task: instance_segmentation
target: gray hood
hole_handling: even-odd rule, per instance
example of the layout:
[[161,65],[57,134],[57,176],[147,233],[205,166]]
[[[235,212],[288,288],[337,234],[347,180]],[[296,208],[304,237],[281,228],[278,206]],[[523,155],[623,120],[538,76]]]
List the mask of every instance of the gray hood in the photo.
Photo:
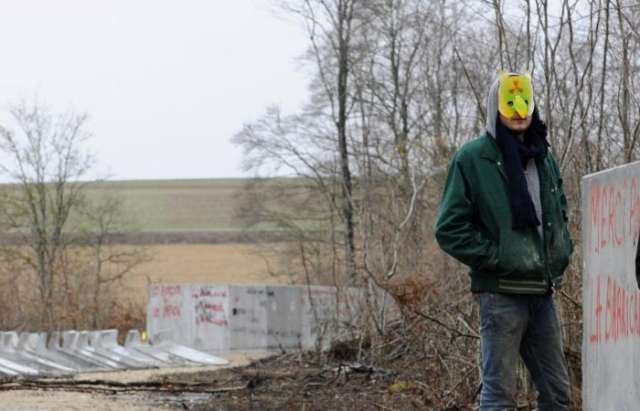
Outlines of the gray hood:
[[486,130],[491,136],[495,138],[496,134],[496,124],[498,109],[498,94],[500,82],[499,78],[494,81],[489,90],[488,94],[486,98]]

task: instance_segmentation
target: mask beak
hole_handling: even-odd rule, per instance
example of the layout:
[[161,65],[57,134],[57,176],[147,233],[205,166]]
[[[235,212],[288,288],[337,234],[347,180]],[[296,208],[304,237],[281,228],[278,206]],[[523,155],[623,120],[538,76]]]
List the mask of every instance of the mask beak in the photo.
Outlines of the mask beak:
[[519,96],[515,96],[514,101],[513,107],[514,109],[519,115],[523,119],[527,117],[528,113],[528,105],[527,105],[522,97],[518,95]]

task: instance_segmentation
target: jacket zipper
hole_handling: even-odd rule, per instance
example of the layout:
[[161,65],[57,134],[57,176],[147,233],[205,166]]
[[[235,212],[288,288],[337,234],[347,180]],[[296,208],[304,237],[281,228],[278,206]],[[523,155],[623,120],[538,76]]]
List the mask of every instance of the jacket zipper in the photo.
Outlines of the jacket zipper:
[[[546,155],[545,158],[538,162],[536,164],[541,191],[540,195],[541,197],[542,235],[540,239],[541,241],[541,249],[543,253],[545,271],[544,278],[547,287],[553,287],[553,284],[551,280],[550,272],[548,262],[548,250],[546,238],[547,234],[547,225],[545,209],[545,202],[549,203],[549,191],[547,185],[547,180]],[[541,171],[546,175],[540,177]]]
[[507,182],[507,177],[502,165],[502,161],[501,160],[497,160],[495,164],[503,178],[504,178],[505,182]]
[[[541,206],[543,209],[541,210],[542,222],[541,220],[542,228],[542,236],[536,228],[536,234],[539,239],[538,251],[544,260],[544,271],[542,280],[540,284],[541,286],[543,282],[546,287],[553,286],[550,275],[550,272],[548,264],[548,252],[545,239],[546,235],[545,230],[546,224],[545,215],[542,198],[542,194],[546,189],[546,184],[545,179],[540,177],[540,170],[546,165],[540,164],[536,161],[536,166],[541,192]],[[502,160],[497,160],[496,165],[503,178],[507,181],[506,174],[502,166]],[[546,167],[543,172],[546,174]],[[540,163],[544,163],[543,159]]]

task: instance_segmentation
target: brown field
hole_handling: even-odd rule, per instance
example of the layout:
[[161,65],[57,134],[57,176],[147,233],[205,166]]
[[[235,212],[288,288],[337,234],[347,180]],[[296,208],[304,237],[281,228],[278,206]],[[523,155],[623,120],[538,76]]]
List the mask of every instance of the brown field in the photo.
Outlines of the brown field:
[[[272,224],[249,225],[236,213],[243,203],[243,194],[250,179],[199,179],[195,180],[170,180],[116,181],[91,183],[87,187],[88,198],[94,201],[114,197],[123,201],[117,234],[112,234],[110,242],[118,247],[141,247],[148,251],[150,259],[123,278],[120,284],[120,295],[137,303],[145,303],[147,298],[146,290],[149,283],[275,284],[292,283],[292,276],[277,276],[269,273],[274,271],[301,272],[287,260],[284,253],[277,253],[286,247],[291,238],[288,231]],[[22,236],[15,233],[0,233],[0,245],[14,245],[25,244]],[[304,186],[300,179],[273,179],[272,184]]]
[[265,245],[230,243],[228,244],[187,244],[153,245],[144,247],[150,252],[151,261],[143,264],[123,280],[123,293],[137,301],[146,301],[146,286],[151,283],[201,283],[224,284],[249,284],[253,283],[268,284],[285,284],[293,282],[291,277],[271,275],[269,271],[279,268],[282,264],[272,251],[284,246],[280,244],[273,244],[267,248]]

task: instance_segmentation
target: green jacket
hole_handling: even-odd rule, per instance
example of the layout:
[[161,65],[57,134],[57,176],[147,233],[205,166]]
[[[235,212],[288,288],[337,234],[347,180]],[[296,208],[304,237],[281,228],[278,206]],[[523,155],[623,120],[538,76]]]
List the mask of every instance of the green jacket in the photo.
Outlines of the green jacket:
[[471,268],[471,289],[474,293],[484,291],[517,294],[545,294],[551,286],[560,286],[573,247],[567,227],[567,201],[562,189],[562,180],[555,160],[550,152],[543,158],[535,159],[540,181],[540,197],[542,208],[543,239],[535,227],[518,230],[512,230],[512,218],[502,154],[493,138],[487,133],[466,144],[457,151],[451,163],[435,225],[436,237],[441,249]]

